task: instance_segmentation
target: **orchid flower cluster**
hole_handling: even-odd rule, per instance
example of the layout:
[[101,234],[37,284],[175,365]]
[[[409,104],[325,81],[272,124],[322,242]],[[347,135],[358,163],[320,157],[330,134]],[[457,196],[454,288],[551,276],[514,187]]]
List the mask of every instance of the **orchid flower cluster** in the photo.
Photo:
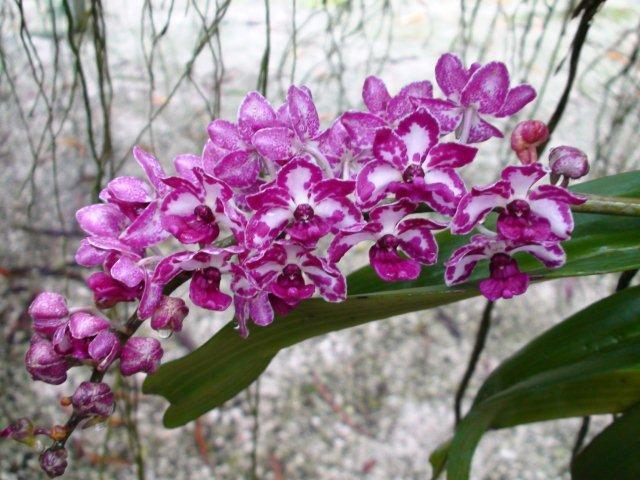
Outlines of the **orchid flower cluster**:
[[[499,61],[465,67],[457,56],[447,53],[438,60],[434,76],[445,98],[435,98],[430,81],[411,83],[392,96],[380,78],[367,77],[362,91],[366,111],[347,111],[322,130],[311,92],[306,87],[290,86],[285,103],[276,109],[258,92],[249,92],[242,102],[235,122],[217,119],[208,126],[209,137],[201,155],[181,154],[172,161],[176,173],[168,174],[154,156],[137,147],[132,151],[147,179],[125,176],[113,179],[99,195],[102,202],[79,209],[76,220],[87,235],[77,250],[76,261],[82,266],[101,269],[87,278],[97,308],[69,308],[65,298],[50,291],[39,294],[30,307],[34,333],[25,361],[32,378],[56,385],[65,382],[69,367],[89,364],[94,370],[92,381],[82,383],[66,404],[73,404],[75,417],[88,422],[107,418],[113,411],[115,397],[101,375],[118,359],[122,375],[154,372],[163,354],[158,339],[134,335],[135,328],[120,329],[99,312],[123,302],[138,302],[134,328],[148,318],[152,329],[167,332],[180,331],[189,310],[183,299],[171,296],[168,287],[176,277],[189,278],[189,298],[195,306],[220,312],[234,307],[239,333],[246,338],[250,322],[264,327],[316,294],[331,303],[346,300],[347,284],[338,262],[354,246],[368,243],[371,268],[386,282],[410,281],[439,259],[436,232],[448,229],[453,235],[476,233],[445,262],[445,282],[451,286],[468,280],[479,261],[488,260],[490,276],[479,283],[480,292],[491,301],[525,293],[530,278],[519,270],[515,253],[527,252],[549,268],[559,268],[566,260],[560,243],[570,237],[574,225],[570,208],[585,199],[566,190],[567,182],[588,173],[588,162],[583,152],[567,146],[551,150],[548,167],[538,161],[537,148],[549,138],[545,124],[533,120],[520,123],[512,134],[511,145],[522,165],[507,166],[494,184],[468,189],[459,171],[474,161],[479,143],[504,134],[489,121],[514,115],[535,98],[535,90],[526,83],[511,87],[507,68]],[[2,431],[3,436],[25,441],[39,434],[65,441],[65,427],[42,429],[24,419]],[[64,442],[42,454],[41,465],[51,477],[63,474],[67,463]],[[492,231],[483,222],[494,211],[498,216]],[[535,186],[550,173],[552,183]]]

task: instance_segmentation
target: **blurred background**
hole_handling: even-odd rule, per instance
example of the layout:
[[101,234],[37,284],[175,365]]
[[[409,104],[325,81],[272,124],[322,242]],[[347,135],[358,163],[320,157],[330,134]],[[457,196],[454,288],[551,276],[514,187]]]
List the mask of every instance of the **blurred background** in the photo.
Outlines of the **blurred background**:
[[[90,273],[74,265],[73,254],[82,235],[73,219],[76,209],[94,200],[97,192],[115,175],[140,173],[130,151],[136,143],[156,154],[168,170],[175,154],[200,153],[207,138],[206,126],[216,116],[234,121],[238,104],[248,90],[266,88],[268,99],[279,105],[290,83],[309,85],[325,125],[344,109],[361,107],[361,83],[370,73],[382,77],[393,93],[408,82],[434,78],[433,71],[438,55],[451,50],[468,62],[496,59],[506,62],[514,82],[529,81],[538,91],[538,99],[520,112],[520,118],[558,119],[549,145],[568,144],[584,149],[593,164],[589,178],[636,168],[640,163],[640,4],[635,0],[386,0],[189,0],[2,0],[0,10],[0,426],[27,414],[45,426],[64,422],[69,412],[58,404],[87,374],[71,372],[71,384],[57,387],[31,382],[22,362],[31,332],[26,308],[38,290],[53,289],[69,295],[77,306],[91,301],[83,280]],[[428,453],[449,437],[453,423],[453,398],[471,350],[484,301],[473,301],[383,321],[316,339],[281,352],[258,383],[222,407],[181,428],[169,431],[162,427],[163,400],[139,394],[141,378],[108,377],[118,392],[118,408],[106,427],[76,432],[70,445],[71,465],[65,478],[82,479],[360,479],[423,479],[429,474]],[[555,281],[533,287],[525,297],[497,304],[487,346],[469,390],[469,396],[495,366],[533,336],[614,289],[615,276]],[[564,479],[579,421],[567,420],[491,433],[483,440],[474,461],[474,479]],[[209,338],[231,315],[192,310],[182,333],[164,341],[165,360],[182,356]],[[36,452],[5,441],[0,446],[0,479],[41,479]],[[497,165],[513,162],[507,143],[495,139],[483,144],[480,158],[463,172],[466,178],[480,183],[494,180]],[[500,124],[508,135],[518,117]],[[562,110],[563,91],[568,102]]]

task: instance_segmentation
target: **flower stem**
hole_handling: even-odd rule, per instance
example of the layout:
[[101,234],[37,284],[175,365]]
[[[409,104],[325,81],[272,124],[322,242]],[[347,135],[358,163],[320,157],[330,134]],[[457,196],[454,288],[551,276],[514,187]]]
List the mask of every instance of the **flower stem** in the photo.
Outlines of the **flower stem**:
[[462,417],[462,402],[470,380],[477,366],[478,361],[485,345],[490,328],[492,311],[495,304],[493,301],[487,301],[485,306],[477,333],[476,338],[472,353],[469,360],[468,365],[460,384],[456,392],[454,405],[455,419],[457,425]]
[[612,215],[625,216],[640,216],[640,199],[608,196],[586,195],[587,200],[584,204],[571,206],[572,211],[578,213],[588,213]]

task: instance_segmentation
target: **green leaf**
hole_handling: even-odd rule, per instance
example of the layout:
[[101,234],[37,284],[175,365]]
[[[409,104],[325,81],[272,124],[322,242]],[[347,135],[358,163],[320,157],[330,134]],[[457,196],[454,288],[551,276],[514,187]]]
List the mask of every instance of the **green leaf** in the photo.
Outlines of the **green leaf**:
[[572,480],[610,479],[621,480],[636,480],[640,478],[640,404],[636,404],[625,412],[623,416],[617,419],[593,439],[574,459],[571,466]]
[[[449,480],[468,480],[473,453],[484,432],[491,428],[502,428],[545,420],[605,413],[621,412],[640,400],[640,297],[640,286],[619,292],[590,306],[538,337],[505,362],[490,376],[482,387],[471,410],[457,427],[446,460]],[[614,477],[589,477],[594,478],[618,478]]]
[[[273,324],[265,328],[254,327],[248,339],[241,339],[231,324],[225,326],[200,348],[184,357],[161,366],[156,373],[148,377],[143,386],[143,392],[165,396],[171,404],[164,417],[166,427],[177,427],[192,420],[232,398],[253,382],[262,373],[279,350],[319,335],[404,313],[423,310],[479,295],[474,282],[454,288],[447,288],[443,282],[443,263],[453,250],[467,241],[466,237],[458,237],[445,232],[438,235],[440,264],[423,269],[423,275],[417,281],[391,284],[380,281],[368,266],[348,276],[350,297],[344,303],[333,304],[314,299],[304,302],[290,315],[275,320]],[[640,267],[640,218],[626,218],[587,214],[575,214],[576,227],[573,239],[563,244],[568,254],[567,264],[558,270],[545,270],[532,258],[521,258],[522,269],[532,272],[538,280],[568,276],[596,274]],[[576,190],[604,195],[614,192],[625,197],[640,197],[640,171],[597,180],[580,186]],[[478,269],[473,279],[486,278],[487,271],[485,266]]]

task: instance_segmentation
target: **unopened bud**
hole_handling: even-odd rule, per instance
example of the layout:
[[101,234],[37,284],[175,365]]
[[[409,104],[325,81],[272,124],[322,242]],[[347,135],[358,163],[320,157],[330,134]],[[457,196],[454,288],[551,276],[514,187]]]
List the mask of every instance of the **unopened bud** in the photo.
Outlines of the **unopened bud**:
[[152,316],[150,325],[154,330],[176,332],[181,331],[184,318],[188,315],[189,310],[185,303],[182,299],[173,297],[164,297],[156,309]]
[[157,339],[144,337],[132,337],[126,343],[123,348],[120,361],[120,369],[122,374],[126,376],[132,375],[139,372],[152,373],[156,370],[159,363],[162,357],[163,353],[160,343]]
[[66,449],[62,448],[61,449],[51,450],[47,450],[40,455],[40,465],[44,472],[51,478],[62,476],[64,473],[68,464],[67,459],[67,453]]
[[72,402],[74,409],[78,415],[85,417],[95,417],[106,418],[112,414],[115,407],[113,394],[109,386],[105,383],[82,382],[72,396]]
[[33,320],[33,327],[34,331],[46,337],[50,337],[60,325],[64,324],[69,313],[66,300],[62,295],[52,292],[42,292],[34,299],[27,311]]
[[511,147],[517,155],[523,165],[528,165],[537,162],[537,147],[549,139],[549,132],[547,126],[543,122],[536,120],[527,120],[517,124],[511,135]]
[[66,379],[69,366],[65,359],[56,352],[51,342],[35,335],[32,338],[30,347],[25,356],[25,364],[28,371],[35,380],[39,380],[51,384],[57,385],[63,383]]
[[578,179],[584,176],[588,173],[590,168],[587,156],[582,150],[573,147],[565,146],[552,148],[549,155],[549,163],[552,173],[552,182],[556,183],[559,177],[565,177],[565,179]]

